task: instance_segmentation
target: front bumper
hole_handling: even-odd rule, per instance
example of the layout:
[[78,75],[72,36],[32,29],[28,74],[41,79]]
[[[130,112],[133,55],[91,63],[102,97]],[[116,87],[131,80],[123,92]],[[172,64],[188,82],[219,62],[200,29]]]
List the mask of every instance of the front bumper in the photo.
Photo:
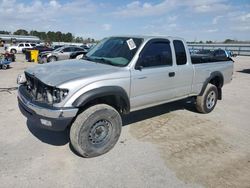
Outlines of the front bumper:
[[[26,116],[29,121],[34,125],[43,128],[51,130],[60,131],[64,130],[66,127],[70,125],[73,119],[77,114],[78,110],[78,108],[58,108],[50,106],[44,104],[40,104],[36,102],[31,100],[25,86],[19,86],[18,93],[18,103],[20,110],[24,116]],[[46,120],[47,124],[45,124],[41,122],[45,122]]]

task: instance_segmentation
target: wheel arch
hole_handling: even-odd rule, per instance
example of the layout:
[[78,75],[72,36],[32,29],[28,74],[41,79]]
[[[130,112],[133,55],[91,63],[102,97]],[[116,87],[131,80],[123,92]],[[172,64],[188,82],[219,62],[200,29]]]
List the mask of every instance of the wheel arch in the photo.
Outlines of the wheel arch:
[[84,93],[77,98],[72,104],[74,107],[81,108],[85,108],[95,104],[102,103],[112,106],[121,113],[126,114],[130,113],[130,105],[129,98],[125,90],[122,88],[118,86],[105,86],[103,87],[97,88]]
[[16,48],[11,48],[10,51],[11,52],[15,51],[13,52],[16,53],[17,53],[17,49]]
[[58,57],[54,55],[52,55],[48,57],[48,60],[52,58],[55,58],[57,62],[58,58]]
[[224,78],[222,73],[218,71],[214,71],[216,72],[211,73],[209,77],[208,77],[204,83],[200,93],[199,96],[202,96],[208,84],[210,83],[216,86],[218,90],[218,99],[221,100],[222,98],[222,88],[224,84]]

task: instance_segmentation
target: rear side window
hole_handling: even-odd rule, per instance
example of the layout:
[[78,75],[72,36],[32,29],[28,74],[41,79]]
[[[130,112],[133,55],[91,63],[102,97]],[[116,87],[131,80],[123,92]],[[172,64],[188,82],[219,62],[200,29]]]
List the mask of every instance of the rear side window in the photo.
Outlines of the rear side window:
[[83,51],[83,49],[75,47],[74,46],[72,51]]
[[171,66],[172,64],[172,59],[171,48],[169,42],[164,42],[158,41],[160,42],[153,42],[146,46],[141,55],[139,65],[143,67],[149,67],[166,66]]
[[179,40],[174,40],[173,42],[175,51],[176,59],[177,66],[178,65],[183,65],[187,63],[187,60],[185,48],[183,42]]
[[214,56],[226,56],[226,54],[224,50],[217,50],[214,52]]
[[66,47],[68,48],[64,48],[63,51],[64,52],[71,52],[72,51],[71,47]]
[[25,46],[26,47],[30,47],[30,45],[26,43]]

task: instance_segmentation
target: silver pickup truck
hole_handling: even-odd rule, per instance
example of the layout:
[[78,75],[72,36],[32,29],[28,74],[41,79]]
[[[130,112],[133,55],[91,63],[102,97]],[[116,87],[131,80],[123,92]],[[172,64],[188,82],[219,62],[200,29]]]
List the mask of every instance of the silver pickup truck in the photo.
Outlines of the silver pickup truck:
[[[28,119],[32,124],[43,128],[60,131],[70,126],[70,141],[75,150],[81,155],[85,157],[94,157],[105,153],[114,147],[120,136],[122,125],[121,115],[130,113],[130,112],[189,97],[194,97],[197,111],[201,113],[208,113],[212,111],[217,103],[217,99],[222,99],[222,88],[224,84],[228,83],[232,80],[233,68],[233,61],[227,57],[205,57],[199,56],[191,57],[184,39],[171,37],[127,36],[107,37],[97,45],[81,60],[70,60],[55,62],[49,64],[39,65],[27,69],[24,73],[17,78],[20,85],[18,91],[18,98],[20,110]],[[192,58],[195,58],[195,64],[192,63]]]

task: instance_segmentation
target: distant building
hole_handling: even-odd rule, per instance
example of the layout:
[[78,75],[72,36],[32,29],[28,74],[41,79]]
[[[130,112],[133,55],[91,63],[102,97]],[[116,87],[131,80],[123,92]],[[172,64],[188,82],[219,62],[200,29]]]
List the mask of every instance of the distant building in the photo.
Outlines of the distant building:
[[12,43],[27,42],[32,42],[39,43],[41,41],[38,37],[34,36],[30,36],[16,35],[0,34],[0,43]]

